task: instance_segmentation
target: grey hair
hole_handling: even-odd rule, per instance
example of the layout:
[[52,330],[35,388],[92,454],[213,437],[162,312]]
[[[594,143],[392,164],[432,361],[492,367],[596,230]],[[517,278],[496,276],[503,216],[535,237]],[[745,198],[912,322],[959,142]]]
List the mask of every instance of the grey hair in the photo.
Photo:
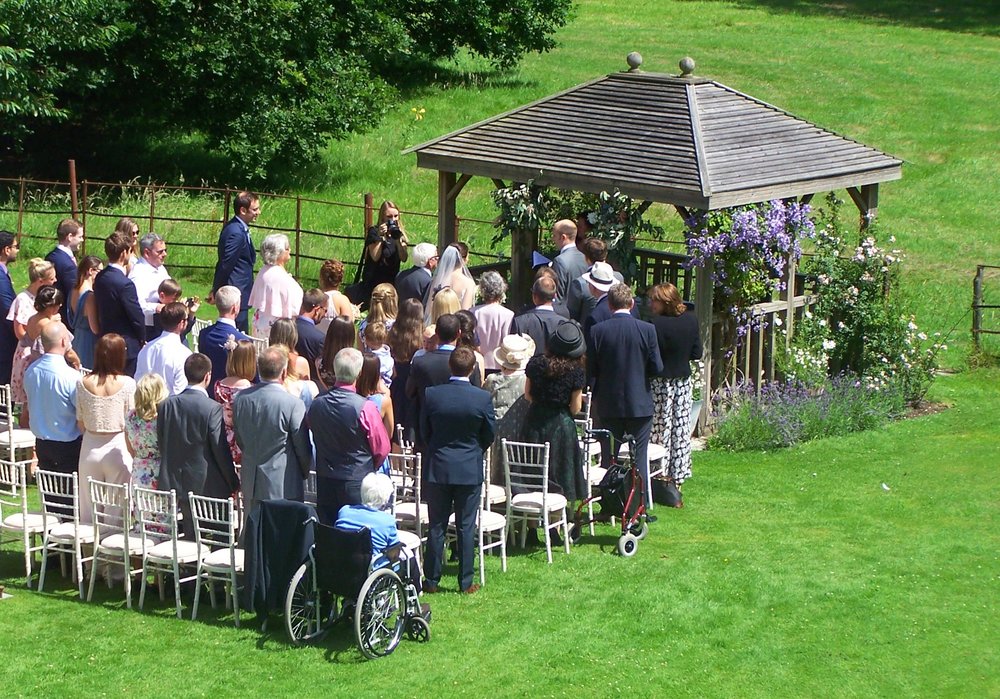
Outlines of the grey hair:
[[411,254],[414,265],[418,267],[426,267],[429,260],[437,255],[437,250],[436,246],[430,243],[423,242],[416,245]]
[[353,384],[355,383],[362,370],[363,362],[363,356],[361,352],[354,348],[349,347],[340,350],[336,355],[334,359],[334,371],[337,381],[342,383]]
[[487,303],[502,300],[507,290],[508,286],[506,282],[500,274],[493,270],[489,270],[480,277],[479,283],[480,295],[483,301]]
[[154,232],[149,232],[142,236],[139,241],[140,254],[144,253],[152,249],[153,245],[157,242],[165,240],[162,236]]
[[226,285],[219,288],[215,293],[214,298],[217,309],[220,314],[229,312],[239,304],[241,300],[241,292],[239,288],[230,285]]
[[392,481],[389,476],[382,473],[374,472],[366,475],[361,483],[360,490],[361,503],[366,506],[378,510],[383,509],[388,503],[392,497],[395,489]]
[[289,240],[287,236],[283,234],[277,233],[266,236],[261,244],[261,256],[265,264],[272,265],[276,263],[280,254],[289,248]]

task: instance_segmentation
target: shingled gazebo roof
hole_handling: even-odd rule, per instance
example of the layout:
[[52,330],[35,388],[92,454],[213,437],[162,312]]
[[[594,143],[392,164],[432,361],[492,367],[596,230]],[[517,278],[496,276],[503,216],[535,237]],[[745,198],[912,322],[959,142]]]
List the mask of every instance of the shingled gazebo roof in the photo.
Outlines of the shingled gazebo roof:
[[599,192],[616,188],[634,198],[703,209],[714,209],[900,179],[902,160],[817,126],[762,101],[705,78],[635,72],[611,74],[411,148],[420,167],[502,180],[527,181],[580,191]]

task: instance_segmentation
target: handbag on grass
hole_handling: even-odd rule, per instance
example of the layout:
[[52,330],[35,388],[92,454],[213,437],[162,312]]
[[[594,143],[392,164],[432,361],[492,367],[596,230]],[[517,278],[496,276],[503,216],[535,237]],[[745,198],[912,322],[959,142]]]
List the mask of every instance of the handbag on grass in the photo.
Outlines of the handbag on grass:
[[652,486],[652,499],[654,503],[670,507],[678,508],[683,507],[683,502],[681,493],[672,479],[657,477],[651,478]]

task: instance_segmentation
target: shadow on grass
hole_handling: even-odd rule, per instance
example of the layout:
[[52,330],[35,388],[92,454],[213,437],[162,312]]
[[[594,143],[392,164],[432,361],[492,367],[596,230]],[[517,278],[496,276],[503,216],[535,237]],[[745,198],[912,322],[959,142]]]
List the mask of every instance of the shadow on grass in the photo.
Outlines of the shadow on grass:
[[498,88],[515,89],[537,86],[537,81],[523,79],[515,69],[505,71],[497,68],[483,60],[475,61],[470,69],[464,69],[451,62],[440,63],[417,57],[406,58],[405,63],[399,61],[386,65],[382,71],[404,99],[411,99],[444,89],[469,89]]
[[1000,37],[1000,2],[993,0],[885,0],[878,2],[862,0],[735,0],[736,5],[745,7],[762,8],[778,13],[788,13],[810,16],[822,15],[835,17],[871,19],[884,23]]

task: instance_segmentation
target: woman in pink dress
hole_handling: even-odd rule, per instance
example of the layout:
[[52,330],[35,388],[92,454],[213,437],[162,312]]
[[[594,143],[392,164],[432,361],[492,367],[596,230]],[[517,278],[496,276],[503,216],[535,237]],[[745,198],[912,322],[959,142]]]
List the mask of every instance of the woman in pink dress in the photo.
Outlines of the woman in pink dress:
[[55,283],[56,277],[54,266],[49,262],[40,258],[33,258],[28,263],[29,286],[16,296],[8,311],[7,320],[12,321],[14,334],[19,341],[13,359],[11,378],[12,401],[24,406],[20,426],[26,428],[28,424],[27,403],[23,385],[23,379],[31,349],[31,338],[27,336],[27,323],[36,312],[34,305],[36,295],[42,286],[50,286]]
[[285,265],[290,258],[290,247],[288,237],[282,234],[273,234],[265,237],[261,245],[261,254],[264,264],[256,278],[250,294],[248,305],[254,307],[253,333],[256,337],[267,338],[274,320],[281,318],[294,318],[298,316],[303,298],[303,289],[298,283],[285,269]]
[[238,474],[241,463],[242,453],[236,441],[233,424],[233,413],[232,404],[235,397],[240,391],[251,386],[257,372],[256,361],[257,353],[254,344],[247,340],[236,341],[232,339],[225,345],[229,352],[226,367],[227,376],[215,384],[215,399],[222,404],[224,424],[227,439]]

